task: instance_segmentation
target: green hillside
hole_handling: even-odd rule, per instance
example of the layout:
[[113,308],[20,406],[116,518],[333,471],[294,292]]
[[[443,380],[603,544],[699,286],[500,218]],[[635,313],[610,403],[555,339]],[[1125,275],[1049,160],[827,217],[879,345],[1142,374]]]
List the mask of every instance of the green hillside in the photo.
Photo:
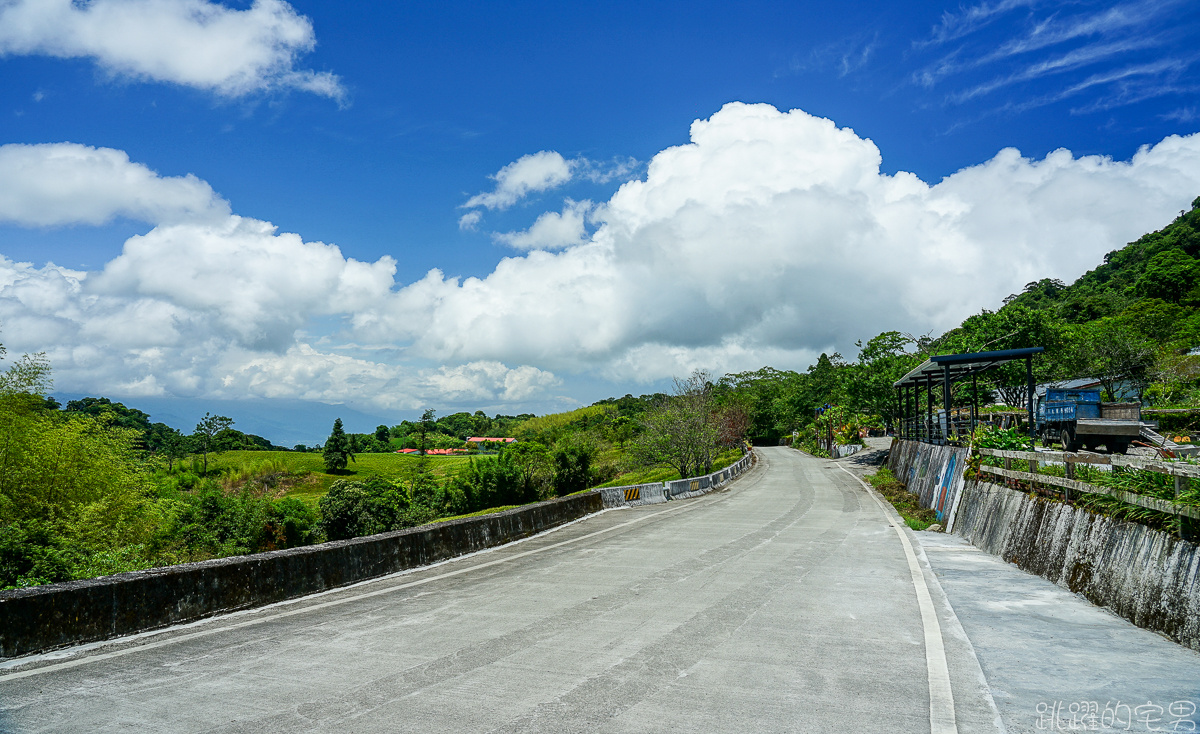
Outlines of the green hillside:
[[1197,316],[1200,305],[1200,196],[1192,202],[1192,207],[1161,230],[1147,234],[1119,250],[1109,252],[1101,265],[1087,272],[1070,285],[1048,278],[1028,284],[1023,292],[1006,298],[1005,307],[1024,307],[1049,313],[1057,320],[1070,324],[1082,324],[1106,318],[1123,318],[1149,337],[1162,342],[1189,348],[1200,346],[1200,321]]

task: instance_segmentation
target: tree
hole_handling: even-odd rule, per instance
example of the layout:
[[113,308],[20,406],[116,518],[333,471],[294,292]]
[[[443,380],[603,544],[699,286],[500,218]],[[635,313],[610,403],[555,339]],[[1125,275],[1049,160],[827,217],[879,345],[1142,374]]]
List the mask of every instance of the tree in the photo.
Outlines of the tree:
[[425,454],[427,443],[427,435],[435,427],[435,411],[432,409],[425,409],[422,414],[419,426],[419,449],[422,455]]
[[518,471],[521,478],[521,495],[524,502],[536,501],[542,496],[543,490],[554,476],[557,465],[547,448],[540,443],[533,441],[521,441],[504,449],[505,456]]
[[215,438],[220,432],[230,428],[235,421],[225,416],[212,416],[207,411],[204,417],[196,426],[192,436],[196,439],[196,444],[203,456],[203,473],[207,474],[207,456],[209,452],[215,451]]
[[[1013,303],[995,312],[986,310],[965,320],[962,325],[943,336],[938,343],[938,353],[949,354],[1006,350],[1030,347],[1044,347],[1046,351],[1032,360],[1035,384],[1047,382],[1066,376],[1068,350],[1064,349],[1065,337],[1063,325],[1044,309],[1036,311]],[[1016,407],[1026,406],[1029,396],[1025,360],[1015,360],[986,373],[985,383],[990,383],[1005,404]]]
[[719,447],[719,429],[714,415],[713,386],[708,372],[698,370],[686,379],[674,379],[674,392],[642,415],[643,432],[631,443],[633,455],[647,465],[664,465],[674,467],[682,477],[696,476],[709,472],[716,452]]
[[554,451],[554,472],[553,481],[555,492],[559,497],[588,489],[591,483],[591,454],[586,448],[580,445],[569,445]]
[[[49,361],[44,352],[33,354],[25,354],[0,374],[0,395],[25,394],[43,396],[52,388],[51,371]],[[6,353],[0,344],[0,358]]]
[[323,451],[323,457],[327,473],[332,474],[342,472],[350,460],[354,460],[354,455],[349,437],[345,433],[341,419],[336,418],[331,433],[325,443]]
[[626,443],[636,434],[637,428],[636,422],[628,416],[623,415],[619,415],[612,420],[607,429],[608,439],[617,444],[619,449],[624,450]]
[[749,435],[753,441],[775,443],[781,430],[776,404],[794,384],[799,375],[790,371],[782,371],[769,367],[764,367],[756,371],[728,374],[722,377],[714,387],[714,400],[725,409],[733,410],[735,406],[748,419],[749,424],[743,433]]
[[183,459],[188,453],[190,447],[188,437],[182,435],[179,431],[170,428],[160,423],[156,423],[154,432],[150,434],[151,441],[148,442],[150,450],[167,459],[169,473],[172,469],[175,461]]
[[899,416],[898,400],[893,384],[920,363],[921,356],[906,351],[909,346],[915,344],[913,339],[898,332],[892,331],[882,333],[868,341],[866,345],[855,343],[860,347],[859,362],[849,368],[845,387],[847,404],[852,411],[881,417],[888,425],[894,425]]
[[752,421],[749,413],[742,404],[734,402],[726,405],[718,411],[716,418],[719,444],[726,447],[735,445],[744,440],[752,425]]
[[1119,383],[1126,382],[1140,401],[1150,382],[1155,362],[1157,350],[1154,344],[1142,337],[1127,326],[1113,319],[1105,319],[1082,327],[1074,352],[1077,366],[1081,373],[1094,378],[1100,382],[1110,400],[1116,400]]
[[388,426],[380,424],[375,430],[374,437],[375,435],[376,440],[385,445],[389,444],[390,440],[390,430]]
[[1140,295],[1151,298],[1156,298],[1172,303],[1178,303],[1200,279],[1200,264],[1185,252],[1177,248],[1172,248],[1154,255],[1148,262],[1143,272],[1134,285],[1135,291]]

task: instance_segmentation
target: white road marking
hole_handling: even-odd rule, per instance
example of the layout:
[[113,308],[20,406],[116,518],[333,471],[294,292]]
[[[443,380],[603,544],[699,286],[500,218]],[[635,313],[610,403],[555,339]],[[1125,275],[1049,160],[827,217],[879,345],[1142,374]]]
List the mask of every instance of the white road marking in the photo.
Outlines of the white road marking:
[[901,541],[917,596],[924,632],[930,703],[930,718],[931,734],[957,734],[958,730],[955,717],[953,696],[941,629],[929,590],[915,552],[907,536],[866,483],[843,466],[837,466],[862,485],[872,499],[876,502]]

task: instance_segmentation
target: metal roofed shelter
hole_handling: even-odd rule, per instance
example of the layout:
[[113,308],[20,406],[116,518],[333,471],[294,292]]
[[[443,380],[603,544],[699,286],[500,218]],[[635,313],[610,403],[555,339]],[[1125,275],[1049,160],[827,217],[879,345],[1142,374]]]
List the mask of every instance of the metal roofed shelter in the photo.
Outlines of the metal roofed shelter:
[[[951,419],[952,401],[951,384],[970,378],[973,387],[970,420],[970,430],[974,429],[978,421],[977,379],[979,374],[1011,361],[1022,359],[1026,362],[1028,423],[1031,439],[1035,430],[1033,399],[1035,388],[1032,370],[1032,357],[1045,351],[1043,346],[997,351],[933,356],[893,384],[897,391],[901,417],[900,438],[943,444],[958,435]],[[933,410],[933,390],[936,382],[942,385],[942,402],[945,412],[945,424],[935,420]],[[926,407],[924,420],[920,420],[920,392],[923,387],[926,395]]]

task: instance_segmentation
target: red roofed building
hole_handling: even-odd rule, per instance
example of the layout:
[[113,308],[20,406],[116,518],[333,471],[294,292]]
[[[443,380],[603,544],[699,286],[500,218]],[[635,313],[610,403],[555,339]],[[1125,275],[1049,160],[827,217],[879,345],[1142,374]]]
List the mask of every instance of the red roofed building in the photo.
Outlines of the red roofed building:
[[[425,455],[434,456],[440,456],[464,454],[468,452],[466,449],[457,448],[437,449],[426,449]],[[399,449],[395,452],[407,455],[420,455],[420,450],[412,448]]]

